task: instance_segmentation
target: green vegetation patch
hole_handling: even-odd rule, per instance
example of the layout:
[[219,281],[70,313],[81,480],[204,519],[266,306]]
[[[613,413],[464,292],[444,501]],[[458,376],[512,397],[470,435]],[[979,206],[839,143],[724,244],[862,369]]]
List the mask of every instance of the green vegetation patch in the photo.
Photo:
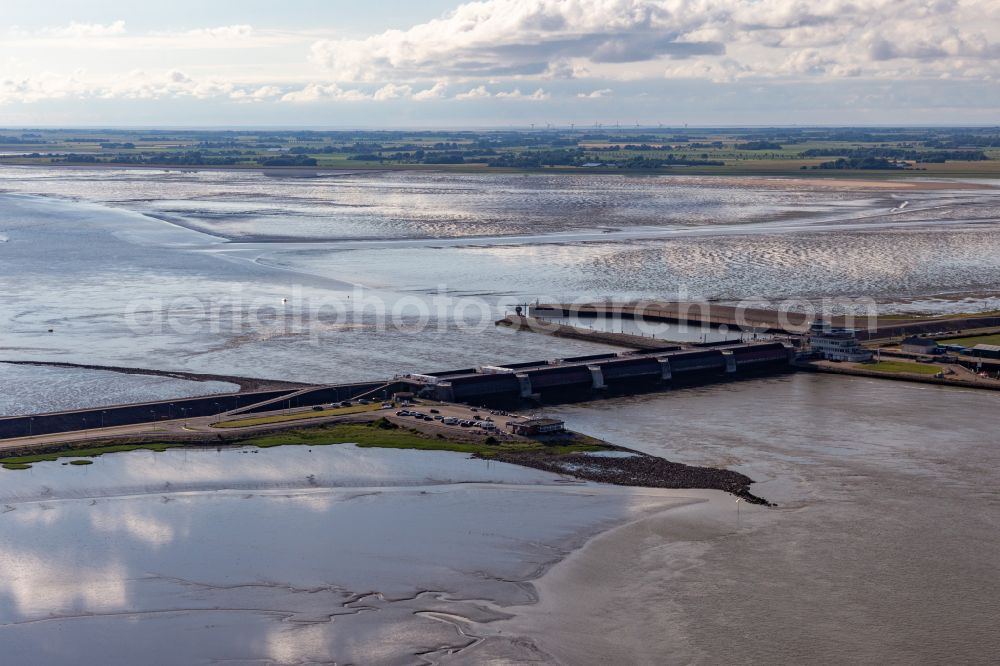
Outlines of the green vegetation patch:
[[236,428],[289,422],[334,416],[340,416],[373,411],[382,409],[379,403],[367,405],[353,405],[349,407],[339,407],[327,409],[320,411],[310,411],[251,418],[219,422],[211,426],[218,428]]
[[440,436],[433,437],[412,429],[400,427],[383,418],[370,423],[358,424],[336,424],[270,433],[244,439],[221,442],[207,441],[199,443],[167,442],[112,444],[31,455],[2,458],[0,462],[4,469],[29,469],[32,463],[71,458],[70,465],[86,465],[92,462],[78,458],[94,457],[109,453],[148,450],[158,452],[186,446],[254,446],[260,448],[283,446],[321,446],[351,443],[363,448],[385,448],[447,451],[488,457],[501,453],[537,453],[549,455],[559,455],[604,450],[609,447],[599,440],[581,435],[568,435],[562,439],[543,442],[529,441],[511,441],[499,443],[455,441]]
[[340,130],[336,131],[290,130],[254,131],[131,129],[2,131],[0,146],[13,154],[0,157],[0,163],[25,165],[152,166],[239,169],[365,169],[447,170],[460,172],[635,173],[662,172],[731,175],[821,176],[883,179],[918,173],[925,176],[988,177],[1000,173],[1000,135],[995,128],[734,128],[726,129],[682,128],[605,128],[599,127],[520,130]]
[[549,443],[533,442],[506,442],[498,444],[490,444],[485,442],[465,442],[432,437],[412,429],[379,427],[380,421],[369,424],[342,424],[263,435],[243,440],[242,444],[264,448],[289,445],[308,445],[313,446],[352,443],[363,448],[386,448],[447,451],[488,456],[501,452],[528,452],[535,451],[559,455],[569,453],[601,450],[607,448],[597,440],[584,437]]
[[888,373],[903,373],[927,375],[935,375],[943,371],[940,367],[930,364],[888,361],[877,362],[879,363],[861,365],[857,366],[867,370]]
[[[153,443],[116,444],[103,445],[79,449],[69,449],[55,452],[0,458],[0,464],[7,469],[23,469],[12,465],[29,465],[36,462],[55,461],[65,457],[77,458],[84,457],[94,457],[109,453],[122,452],[138,450],[149,450],[159,452],[184,444],[176,443],[155,442]],[[75,461],[71,464],[89,464],[89,462]]]
[[984,335],[965,337],[951,338],[938,341],[944,344],[959,344],[970,348],[980,344],[996,345],[1000,345],[1000,334],[995,334],[991,335]]

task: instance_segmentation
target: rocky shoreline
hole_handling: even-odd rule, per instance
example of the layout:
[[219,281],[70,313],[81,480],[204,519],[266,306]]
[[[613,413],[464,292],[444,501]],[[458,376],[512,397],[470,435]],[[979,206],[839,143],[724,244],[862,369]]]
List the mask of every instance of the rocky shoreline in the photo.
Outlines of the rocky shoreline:
[[748,490],[753,480],[742,474],[730,470],[686,465],[635,451],[618,449],[631,454],[623,457],[606,457],[583,454],[548,455],[532,453],[498,453],[489,457],[489,459],[572,476],[586,480],[616,485],[672,489],[713,489],[728,492],[750,503],[766,506],[775,506],[770,502],[753,494]]

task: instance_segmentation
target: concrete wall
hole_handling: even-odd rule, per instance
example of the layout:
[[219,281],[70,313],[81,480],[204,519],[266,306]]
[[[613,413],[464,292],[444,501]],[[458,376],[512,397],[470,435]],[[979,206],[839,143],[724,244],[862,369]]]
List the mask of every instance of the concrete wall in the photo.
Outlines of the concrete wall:
[[486,397],[509,398],[516,398],[520,396],[520,381],[512,374],[494,374],[486,375],[468,376],[451,380],[452,399],[459,402],[472,401]]
[[50,434],[110,426],[131,425],[173,418],[209,416],[277,397],[294,391],[287,390],[214,395],[202,397],[97,408],[35,415],[0,418],[0,439],[42,434]]
[[625,359],[598,364],[601,369],[605,382],[626,381],[642,377],[652,377],[659,380],[662,375],[660,363],[656,358],[641,358],[637,359]]

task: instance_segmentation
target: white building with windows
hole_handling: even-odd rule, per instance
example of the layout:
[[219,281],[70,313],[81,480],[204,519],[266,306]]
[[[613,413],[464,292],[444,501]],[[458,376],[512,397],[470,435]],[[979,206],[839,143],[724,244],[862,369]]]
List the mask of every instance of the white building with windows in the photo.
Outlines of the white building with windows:
[[862,347],[857,339],[853,329],[830,328],[821,321],[817,321],[812,324],[808,338],[810,350],[827,360],[855,362],[863,362],[871,360],[873,355],[871,351]]

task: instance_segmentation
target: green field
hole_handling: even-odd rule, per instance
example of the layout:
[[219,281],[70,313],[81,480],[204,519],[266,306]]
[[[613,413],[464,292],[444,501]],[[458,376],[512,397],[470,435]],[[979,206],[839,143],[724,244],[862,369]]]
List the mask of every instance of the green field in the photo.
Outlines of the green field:
[[993,334],[991,335],[986,335],[952,338],[939,340],[940,343],[949,344],[956,344],[971,348],[978,344],[1000,345],[1000,334]]
[[[211,441],[212,446],[223,444],[235,446],[254,446],[260,448],[283,446],[321,446],[351,443],[364,448],[388,448],[445,451],[490,456],[500,453],[523,452],[539,452],[553,455],[607,449],[601,441],[580,435],[568,435],[564,441],[543,443],[526,441],[496,443],[455,441],[440,437],[432,437],[415,430],[399,427],[383,419],[367,424],[341,424],[291,430],[220,443]],[[150,442],[152,443],[98,444],[82,449],[72,449],[50,453],[0,458],[0,466],[9,470],[28,470],[33,463],[58,460],[62,458],[84,458],[95,457],[110,453],[146,450],[161,452],[171,448],[207,445],[176,442]],[[73,465],[87,464],[79,461],[71,461]]]
[[503,452],[517,452],[540,451],[555,454],[599,450],[606,448],[599,441],[584,437],[578,437],[578,441],[568,441],[561,443],[545,443],[520,441],[497,443],[455,441],[440,437],[432,437],[418,431],[391,425],[385,419],[368,424],[339,424],[331,426],[269,434],[244,440],[240,443],[261,448],[291,445],[308,445],[313,446],[352,443],[360,447],[451,451],[455,452],[488,456]]
[[[598,126],[543,129],[330,131],[282,130],[40,129],[30,131],[0,128],[0,151],[15,153],[0,158],[0,163],[27,165],[138,166],[255,169],[447,170],[460,172],[637,174],[660,173],[706,175],[887,179],[906,177],[1000,177],[1000,132],[995,127],[855,128],[792,127],[750,128],[614,128]],[[871,158],[877,163],[856,161]]]
[[61,451],[57,452],[0,458],[0,465],[5,469],[29,469],[33,463],[48,461],[55,461],[65,457],[78,458],[96,457],[107,453],[124,452],[139,450],[148,450],[159,452],[183,444],[173,444],[161,442],[150,442],[152,443],[104,444],[97,444],[84,448]]
[[916,363],[889,361],[884,361],[872,364],[857,364],[856,367],[877,372],[900,374],[936,375],[942,371],[937,365]]

